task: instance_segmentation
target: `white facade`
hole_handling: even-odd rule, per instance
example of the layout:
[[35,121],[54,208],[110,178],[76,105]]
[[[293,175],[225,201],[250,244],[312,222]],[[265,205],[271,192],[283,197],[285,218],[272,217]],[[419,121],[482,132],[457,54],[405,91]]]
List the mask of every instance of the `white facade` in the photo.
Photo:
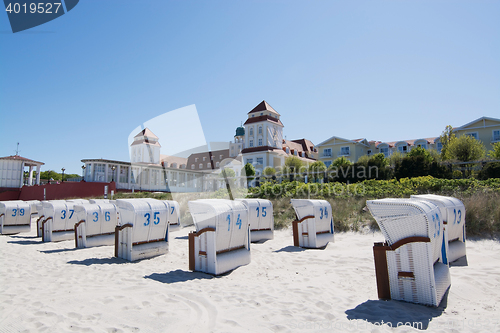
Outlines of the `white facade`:
[[16,155],[12,156],[0,158],[0,187],[13,188],[21,188],[24,183],[24,171],[27,166],[29,168],[28,183],[29,187],[33,185],[33,171],[36,166],[36,184],[39,185],[40,183],[40,168],[44,163],[35,161]]
[[134,137],[134,141],[131,145],[131,163],[139,163],[160,164],[160,150],[161,146],[158,141],[158,137],[152,133],[149,129],[146,128]]

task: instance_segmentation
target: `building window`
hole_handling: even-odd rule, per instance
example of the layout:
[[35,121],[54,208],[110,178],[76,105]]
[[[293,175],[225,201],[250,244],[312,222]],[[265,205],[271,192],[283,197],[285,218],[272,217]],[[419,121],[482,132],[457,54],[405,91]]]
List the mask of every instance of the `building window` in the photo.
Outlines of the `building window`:
[[128,183],[128,179],[129,167],[121,166],[120,169],[119,182],[122,183]]
[[424,149],[427,149],[427,145],[425,143],[423,144],[418,144],[417,147],[420,147]]
[[253,147],[253,140],[250,140],[249,143],[249,147]]
[[201,162],[199,165],[199,169],[202,169],[203,168],[203,164]]
[[290,154],[290,148],[288,147],[286,147],[286,153],[289,154]]
[[223,158],[223,155],[220,155],[220,160],[224,159]]
[[381,148],[380,149],[380,153],[383,153],[386,158],[389,154],[389,148],[387,147],[383,147]]
[[470,136],[476,139],[477,140],[479,139],[478,134],[477,132],[472,132],[470,133],[466,133],[466,135]]
[[253,164],[253,159],[252,158],[248,158],[247,161],[247,163]]
[[203,161],[206,161],[206,157],[203,157]]
[[325,166],[328,168],[332,163],[332,161],[324,161]]
[[263,163],[263,159],[261,156],[259,159],[259,156],[256,160],[258,165],[259,164],[262,165]]
[[437,151],[440,152],[441,152],[442,148],[442,143],[441,142],[437,142]]
[[260,116],[263,116],[263,113],[260,113]]
[[250,134],[252,137],[253,133],[253,128],[250,128],[249,132],[249,136]]
[[493,140],[491,141],[500,141],[500,130],[493,130]]
[[345,156],[351,155],[350,154],[350,147],[348,146],[344,146],[346,147],[341,147],[340,151],[340,155]]
[[207,163],[207,168],[211,168],[211,163]]
[[262,134],[262,126],[259,126],[258,129],[258,134]]
[[406,153],[407,151],[407,146],[405,145],[401,146],[398,146],[398,151],[401,153]]
[[371,149],[367,151],[367,155],[371,155],[372,154],[372,150]]
[[219,162],[216,162],[216,167],[219,168],[220,164]]
[[332,155],[332,150],[331,148],[327,148],[323,150],[323,157],[331,157]]
[[258,146],[262,146],[262,140],[260,137],[258,140]]
[[195,164],[192,164],[191,167],[191,169],[195,169]]

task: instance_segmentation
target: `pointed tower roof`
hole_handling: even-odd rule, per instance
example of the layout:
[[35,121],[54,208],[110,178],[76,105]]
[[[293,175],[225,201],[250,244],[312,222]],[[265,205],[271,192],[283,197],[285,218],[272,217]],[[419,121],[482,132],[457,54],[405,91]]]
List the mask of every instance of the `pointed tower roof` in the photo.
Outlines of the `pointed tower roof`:
[[248,113],[248,114],[265,111],[269,111],[278,114],[276,115],[280,115],[277,111],[272,108],[264,99],[260,104],[259,104],[253,109],[249,112]]
[[146,128],[140,132],[134,137],[134,141],[132,142],[131,146],[142,144],[147,144],[155,146],[162,147],[161,146],[158,141],[158,137],[151,131],[147,128]]
[[158,139],[158,137],[151,131],[147,128],[145,128],[145,129],[138,133],[134,138],[136,138],[144,136],[146,137]]

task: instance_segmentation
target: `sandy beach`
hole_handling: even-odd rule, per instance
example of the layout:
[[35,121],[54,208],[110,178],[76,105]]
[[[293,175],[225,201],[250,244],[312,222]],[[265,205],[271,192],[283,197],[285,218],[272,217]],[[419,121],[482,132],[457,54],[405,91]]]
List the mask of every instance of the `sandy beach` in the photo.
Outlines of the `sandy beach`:
[[276,231],[274,240],[253,244],[251,248],[251,263],[219,277],[188,270],[188,245],[187,234],[195,227],[188,227],[170,233],[170,252],[163,256],[131,263],[113,256],[113,246],[75,250],[73,241],[44,243],[38,238],[33,224],[31,233],[0,237],[0,271],[2,280],[0,290],[0,332],[249,332],[317,332],[348,331],[379,332],[390,331],[399,324],[398,332],[425,330],[431,332],[500,332],[500,242],[492,240],[467,240],[467,259],[455,263],[451,269],[452,286],[440,307],[434,308],[396,301],[379,301],[377,297],[372,248],[374,242],[383,241],[382,233],[339,233],[335,235],[335,241],[322,250],[305,250],[293,246],[292,229]]

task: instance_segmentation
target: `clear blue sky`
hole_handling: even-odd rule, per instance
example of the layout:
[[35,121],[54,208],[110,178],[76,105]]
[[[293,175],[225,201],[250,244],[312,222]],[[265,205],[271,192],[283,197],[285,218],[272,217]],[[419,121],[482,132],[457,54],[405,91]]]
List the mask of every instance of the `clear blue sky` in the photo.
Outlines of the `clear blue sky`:
[[100,158],[128,160],[127,138],[131,131],[145,121],[168,111],[195,104],[208,141],[229,141],[249,110],[265,99],[281,114],[287,139],[306,138],[317,144],[332,136],[388,141],[438,136],[447,124],[459,126],[482,116],[500,117],[500,1],[308,1],[275,0],[248,1],[82,0],[72,11],[53,21],[23,32],[12,34],[6,12],[0,14],[0,156],[13,155],[18,141],[22,156],[44,162],[44,170],[66,168],[66,173],[81,173],[81,158]]

